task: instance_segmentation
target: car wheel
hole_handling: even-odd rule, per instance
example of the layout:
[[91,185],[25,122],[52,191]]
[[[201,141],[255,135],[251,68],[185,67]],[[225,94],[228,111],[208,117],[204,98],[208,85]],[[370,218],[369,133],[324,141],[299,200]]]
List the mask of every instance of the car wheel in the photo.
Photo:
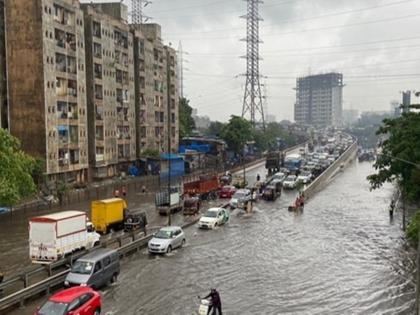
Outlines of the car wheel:
[[101,311],[99,308],[95,310],[94,315],[100,315]]
[[110,283],[115,283],[117,280],[118,276],[116,273],[114,274],[113,275],[110,281],[112,282]]
[[181,243],[180,248],[182,248],[185,244],[186,240],[184,238]]
[[172,249],[171,245],[169,245],[166,252],[167,254],[171,253]]

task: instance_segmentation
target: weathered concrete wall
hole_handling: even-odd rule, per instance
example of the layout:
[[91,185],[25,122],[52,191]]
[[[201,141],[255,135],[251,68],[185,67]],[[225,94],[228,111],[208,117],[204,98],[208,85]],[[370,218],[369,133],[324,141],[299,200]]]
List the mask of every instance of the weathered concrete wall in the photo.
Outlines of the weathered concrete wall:
[[330,178],[336,174],[340,169],[343,164],[343,167],[350,162],[356,157],[358,146],[356,141],[328,168],[308,186],[304,189],[305,199],[307,200],[311,198],[328,183]]
[[10,130],[12,134],[20,139],[24,150],[32,155],[45,158],[46,152],[45,134],[44,95],[43,60],[42,5],[40,1],[15,0],[13,1],[6,1],[7,49],[9,92]]

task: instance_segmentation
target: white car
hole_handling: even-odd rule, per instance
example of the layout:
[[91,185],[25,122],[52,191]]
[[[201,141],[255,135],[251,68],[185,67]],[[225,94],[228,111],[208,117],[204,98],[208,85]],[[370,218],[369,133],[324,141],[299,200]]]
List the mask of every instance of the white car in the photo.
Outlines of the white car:
[[231,208],[236,208],[244,206],[245,203],[251,200],[252,196],[251,195],[251,191],[248,189],[241,189],[237,191],[236,192],[232,197],[229,204]]
[[283,182],[283,187],[287,189],[292,189],[296,188],[297,182],[297,177],[294,175],[289,175]]
[[204,229],[213,229],[217,226],[223,225],[229,221],[229,214],[227,210],[223,208],[209,208],[205,214],[203,214],[198,223],[198,227]]
[[159,254],[170,253],[174,249],[179,247],[180,249],[184,245],[186,241],[185,239],[185,235],[181,227],[172,226],[168,226],[163,228],[158,231],[148,243],[148,249],[150,254],[154,253]]
[[282,172],[277,172],[279,173],[274,174],[272,178],[272,180],[278,180],[282,182],[286,177],[287,176],[286,174]]
[[312,174],[309,172],[303,172],[297,177],[297,181],[301,181],[303,184],[307,184],[311,182],[312,180]]

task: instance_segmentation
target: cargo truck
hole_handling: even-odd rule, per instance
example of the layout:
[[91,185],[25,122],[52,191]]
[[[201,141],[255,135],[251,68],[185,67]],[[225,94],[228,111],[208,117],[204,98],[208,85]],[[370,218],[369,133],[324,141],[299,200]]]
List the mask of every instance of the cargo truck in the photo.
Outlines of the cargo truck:
[[178,187],[171,187],[169,195],[168,190],[159,192],[155,196],[155,201],[156,209],[161,215],[165,215],[176,212],[176,211],[183,210],[183,201],[181,197],[181,189]]
[[127,204],[124,199],[118,198],[112,198],[103,200],[93,201],[91,205],[92,217],[92,222],[96,231],[100,233],[104,234],[108,233],[111,228],[118,229],[123,229],[124,225],[124,213],[127,208]]
[[48,215],[36,217],[29,220],[29,254],[30,258],[33,263],[46,264],[56,261],[77,250],[89,249],[99,244],[100,235],[97,233],[87,228],[89,222],[85,212],[79,211],[65,211]]

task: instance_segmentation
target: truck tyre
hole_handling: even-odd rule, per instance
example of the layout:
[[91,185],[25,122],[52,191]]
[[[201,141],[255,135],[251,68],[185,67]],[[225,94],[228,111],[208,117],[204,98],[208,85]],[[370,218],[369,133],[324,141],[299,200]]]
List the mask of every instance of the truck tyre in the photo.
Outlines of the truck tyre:
[[171,253],[172,249],[171,245],[169,245],[166,252],[167,254]]
[[101,311],[101,309],[99,308],[95,310],[94,315],[100,315]]
[[181,244],[180,247],[181,249],[185,244],[186,240],[184,239],[183,239]]

